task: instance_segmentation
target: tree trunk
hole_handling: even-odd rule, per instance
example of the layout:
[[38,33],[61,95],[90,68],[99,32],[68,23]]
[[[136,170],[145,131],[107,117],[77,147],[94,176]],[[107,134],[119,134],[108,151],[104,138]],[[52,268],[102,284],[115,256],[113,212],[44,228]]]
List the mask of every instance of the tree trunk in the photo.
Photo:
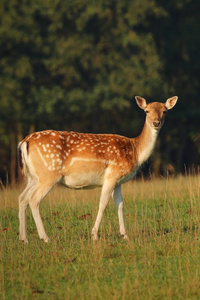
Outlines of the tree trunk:
[[[18,151],[17,152],[17,183],[20,184],[22,182],[23,178],[23,174],[21,169],[20,166],[19,162]],[[23,139],[22,128],[22,124],[20,123],[18,124],[17,137],[17,145],[18,147],[18,143]]]
[[10,180],[11,186],[14,186],[16,183],[16,168],[17,164],[16,157],[17,156],[16,153],[16,143],[15,134],[13,131],[10,135]]

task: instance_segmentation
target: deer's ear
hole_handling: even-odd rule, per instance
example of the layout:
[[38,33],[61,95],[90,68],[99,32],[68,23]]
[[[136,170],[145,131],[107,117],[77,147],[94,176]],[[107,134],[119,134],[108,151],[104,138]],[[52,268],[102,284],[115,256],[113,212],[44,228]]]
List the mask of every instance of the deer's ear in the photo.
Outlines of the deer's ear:
[[135,101],[136,99],[137,104],[140,108],[144,110],[146,108],[147,104],[145,99],[139,96],[135,96]]
[[178,97],[176,96],[174,96],[172,97],[166,100],[168,101],[165,102],[165,106],[168,110],[173,108],[175,105],[178,99]]

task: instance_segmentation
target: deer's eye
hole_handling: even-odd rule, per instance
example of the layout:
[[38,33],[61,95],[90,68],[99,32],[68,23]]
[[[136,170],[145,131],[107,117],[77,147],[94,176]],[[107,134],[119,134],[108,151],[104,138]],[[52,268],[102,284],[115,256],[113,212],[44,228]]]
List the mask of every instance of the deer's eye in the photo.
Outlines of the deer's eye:
[[149,111],[147,110],[144,112],[149,113]]
[[163,111],[163,114],[166,114],[167,112],[168,111]]

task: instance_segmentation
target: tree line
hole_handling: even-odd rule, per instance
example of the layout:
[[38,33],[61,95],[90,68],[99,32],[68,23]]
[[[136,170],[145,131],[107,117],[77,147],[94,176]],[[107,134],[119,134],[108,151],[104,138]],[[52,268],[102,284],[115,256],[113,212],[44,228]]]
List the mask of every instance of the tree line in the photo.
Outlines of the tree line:
[[134,95],[141,95],[148,101],[163,101],[174,95],[180,96],[177,105],[168,117],[162,131],[150,164],[152,171],[158,175],[169,171],[177,173],[199,164],[200,140],[200,110],[199,99],[200,57],[199,53],[200,45],[200,1],[184,0],[173,1],[153,0],[100,0],[96,1],[72,0],[1,0],[0,7],[0,144],[0,180],[15,183],[19,177],[16,148],[19,141],[31,132],[46,129],[71,130],[86,132],[116,133],[132,137],[139,135],[144,122],[144,115],[135,104]]

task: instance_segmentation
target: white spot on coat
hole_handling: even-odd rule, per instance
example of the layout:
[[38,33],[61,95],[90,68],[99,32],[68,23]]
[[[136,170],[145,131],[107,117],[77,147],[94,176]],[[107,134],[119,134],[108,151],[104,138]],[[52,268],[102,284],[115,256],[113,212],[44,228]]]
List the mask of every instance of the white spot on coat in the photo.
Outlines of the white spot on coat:
[[46,153],[46,149],[45,145],[42,145],[44,153],[45,151]]

